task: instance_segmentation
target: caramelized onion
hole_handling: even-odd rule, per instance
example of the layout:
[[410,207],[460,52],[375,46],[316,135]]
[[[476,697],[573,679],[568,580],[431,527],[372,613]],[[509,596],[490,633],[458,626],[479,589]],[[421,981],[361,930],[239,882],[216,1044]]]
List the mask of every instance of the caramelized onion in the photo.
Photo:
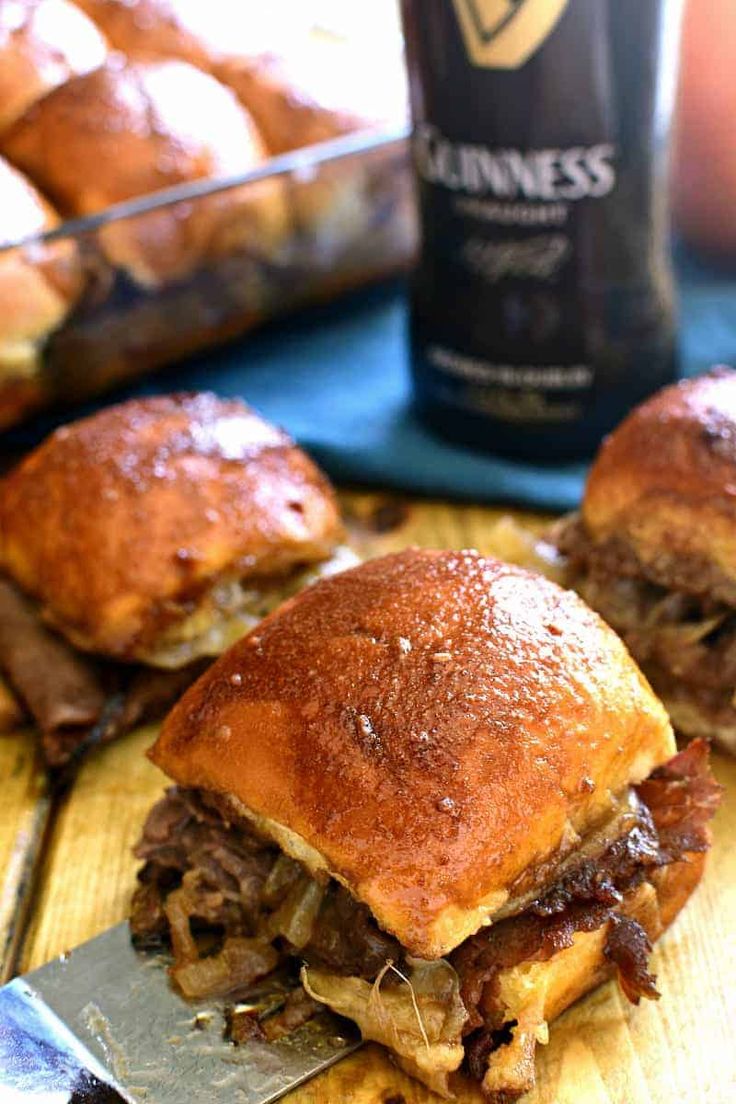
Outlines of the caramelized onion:
[[173,968],[171,972],[173,979],[187,999],[200,999],[220,997],[249,986],[272,971],[278,963],[279,955],[271,945],[261,940],[233,936],[227,939],[218,953]]
[[289,892],[284,901],[269,919],[267,926],[270,937],[282,936],[297,950],[302,949],[309,942],[325,893],[325,887],[308,876],[302,876]]

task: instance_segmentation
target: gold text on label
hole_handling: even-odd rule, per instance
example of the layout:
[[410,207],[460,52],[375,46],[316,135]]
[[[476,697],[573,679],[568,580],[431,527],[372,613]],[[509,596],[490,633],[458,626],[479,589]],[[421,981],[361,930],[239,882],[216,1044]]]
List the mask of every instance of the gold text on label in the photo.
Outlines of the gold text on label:
[[474,65],[489,68],[515,69],[524,64],[546,39],[553,30],[570,0],[453,0],[468,55]]

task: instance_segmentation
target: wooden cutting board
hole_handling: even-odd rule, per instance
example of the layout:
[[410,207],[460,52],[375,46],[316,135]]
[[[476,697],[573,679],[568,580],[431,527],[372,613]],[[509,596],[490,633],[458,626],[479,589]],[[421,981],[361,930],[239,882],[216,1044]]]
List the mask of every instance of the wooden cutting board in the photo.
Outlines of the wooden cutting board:
[[[715,756],[715,772],[727,792],[715,822],[716,840],[702,887],[652,956],[663,1000],[634,1008],[623,999],[614,983],[602,987],[569,1010],[552,1028],[549,1046],[539,1048],[537,1090],[526,1099],[533,1104],[736,1104],[736,760]],[[156,733],[150,728],[99,750],[86,761],[69,793],[51,801],[34,757],[30,733],[0,739],[0,775],[4,782],[0,804],[0,950],[7,970],[33,968],[124,918],[137,867],[130,852],[148,810],[166,781],[142,754]],[[497,510],[402,501],[382,495],[346,494],[353,541],[364,554],[376,554],[413,544],[495,551]],[[367,1047],[288,1097],[290,1104],[430,1104],[438,1099],[397,1071],[378,1047]],[[526,523],[542,524],[545,519],[516,515]],[[459,1099],[467,1104],[480,1098],[472,1091]]]

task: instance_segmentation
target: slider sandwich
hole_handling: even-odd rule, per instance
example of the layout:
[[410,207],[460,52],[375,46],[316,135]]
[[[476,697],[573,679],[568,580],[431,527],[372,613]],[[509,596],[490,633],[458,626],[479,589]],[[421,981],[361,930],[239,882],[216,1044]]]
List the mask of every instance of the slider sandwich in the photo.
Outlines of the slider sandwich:
[[239,402],[204,393],[155,397],[127,402],[58,429],[0,482],[0,649],[0,667],[39,725],[48,762],[58,765],[88,742],[109,739],[143,719],[161,714],[212,658],[253,627],[263,615],[313,577],[356,561],[341,544],[342,530],[335,494],[326,478],[288,436]]
[[722,368],[663,390],[637,408],[604,442],[590,472],[581,510],[557,526],[551,537],[567,559],[567,581],[621,635],[665,705],[677,730],[687,737],[707,737],[736,754],[736,372]]
[[619,639],[577,596],[530,572],[470,553],[406,550],[318,582],[287,602],[229,650],[190,688],[169,716],[150,755],[177,784],[150,813],[136,854],[145,861],[131,915],[134,939],[172,941],[172,980],[189,999],[233,995],[289,961],[300,980],[278,1021],[253,1019],[245,1033],[273,1038],[323,1004],[356,1022],[365,1038],[385,1043],[402,1068],[445,1096],[462,1073],[481,1083],[488,1100],[513,1101],[533,1086],[535,1045],[547,1040],[547,1023],[588,990],[615,974],[631,1001],[658,996],[647,962],[650,945],[673,920],[701,878],[718,791],[708,771],[706,745],[698,741],[678,755],[666,714]]

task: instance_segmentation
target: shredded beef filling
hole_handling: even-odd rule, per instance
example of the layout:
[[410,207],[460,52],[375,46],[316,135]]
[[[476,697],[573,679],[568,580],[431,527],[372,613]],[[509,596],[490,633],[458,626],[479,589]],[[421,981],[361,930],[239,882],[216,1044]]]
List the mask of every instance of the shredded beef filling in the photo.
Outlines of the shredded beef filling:
[[712,561],[683,556],[675,546],[662,548],[644,564],[638,557],[630,541],[624,535],[612,535],[601,541],[591,540],[580,513],[571,513],[554,524],[547,538],[566,558],[576,564],[591,567],[597,572],[610,576],[640,579],[646,579],[670,592],[710,598],[730,609],[736,608],[736,583]]
[[91,745],[113,739],[141,723],[161,717],[205,668],[206,662],[199,661],[178,670],[167,671],[108,662],[84,654],[44,624],[37,607],[7,580],[0,579],[0,667],[38,726],[45,758],[52,768],[65,765]]
[[[266,948],[277,947],[285,959],[294,962],[293,955],[338,974],[374,978],[388,959],[397,960],[402,956],[399,943],[378,928],[366,907],[356,902],[344,888],[332,880],[323,886],[315,882],[300,865],[282,854],[278,847],[258,836],[246,822],[233,824],[224,818],[216,800],[196,791],[173,788],[151,811],[135,854],[145,862],[133,900],[131,923],[133,938],[140,944],[149,945],[170,939],[176,960],[171,975],[188,996],[196,996],[198,975],[209,997],[243,991],[269,971]],[[263,951],[260,959],[254,952],[230,974],[215,974],[210,964],[224,962],[232,945],[241,946],[247,941],[250,952]],[[209,938],[214,928],[221,937],[214,950],[197,939],[203,930]]]
[[580,520],[574,516],[557,527],[554,535],[557,545],[569,560],[568,582],[621,635],[634,656],[649,676],[655,689],[666,699],[685,688],[688,696],[709,719],[718,725],[736,724],[736,608],[710,595],[707,571],[700,571],[697,579],[701,589],[697,594],[678,587],[676,577],[668,587],[661,581],[650,579],[627,551],[614,542],[599,546],[590,541]]
[[52,753],[63,756],[66,747],[74,745],[89,728],[100,719],[105,702],[105,695],[92,665],[42,624],[34,606],[10,583],[0,578],[0,666],[45,734],[49,733],[52,744]]
[[277,1002],[275,1011],[272,1005],[239,1005],[229,1006],[225,1011],[225,1038],[237,1045],[255,1039],[260,1041],[273,1042],[291,1033],[304,1025],[322,1010],[322,1006],[305,992],[303,987],[299,985],[286,994],[282,1002]]
[[[151,811],[135,854],[144,861],[133,903],[131,926],[134,939],[142,943],[170,940],[174,954],[173,979],[187,996],[235,995],[277,967],[299,959],[336,974],[374,981],[389,962],[402,964],[404,953],[396,940],[380,930],[369,911],[332,879],[320,884],[244,820],[235,819],[220,800],[203,792],[173,788]],[[471,1075],[482,1079],[488,1055],[504,1043],[510,1028],[498,991],[501,972],[528,961],[543,962],[572,945],[575,934],[607,927],[605,954],[630,1000],[657,998],[655,980],[648,970],[649,940],[639,924],[621,912],[625,899],[658,869],[709,847],[708,823],[721,793],[708,771],[706,742],[696,741],[636,788],[635,815],[626,819],[624,833],[598,854],[566,868],[553,884],[520,912],[479,931],[448,956],[460,982],[460,994],[468,1016],[464,1026],[466,1065]],[[248,1008],[231,1017],[233,1038],[275,1037],[304,1022],[318,1006],[298,988],[270,1027]]]

